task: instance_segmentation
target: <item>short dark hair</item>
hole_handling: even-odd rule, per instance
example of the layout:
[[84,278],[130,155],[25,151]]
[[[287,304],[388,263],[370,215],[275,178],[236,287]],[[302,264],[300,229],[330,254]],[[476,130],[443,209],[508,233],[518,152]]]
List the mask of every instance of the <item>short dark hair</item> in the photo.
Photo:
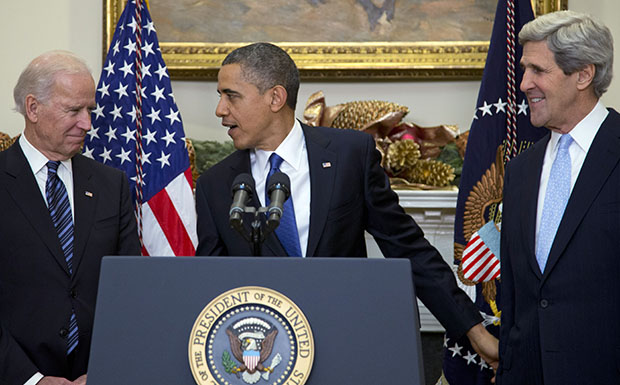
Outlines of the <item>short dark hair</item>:
[[273,87],[277,85],[284,87],[287,93],[287,98],[286,102],[289,107],[294,110],[296,106],[299,87],[299,72],[294,62],[291,58],[284,50],[277,46],[269,43],[260,42],[238,48],[228,54],[222,63],[222,66],[236,63],[240,64],[243,77],[247,81],[256,86],[261,94]]

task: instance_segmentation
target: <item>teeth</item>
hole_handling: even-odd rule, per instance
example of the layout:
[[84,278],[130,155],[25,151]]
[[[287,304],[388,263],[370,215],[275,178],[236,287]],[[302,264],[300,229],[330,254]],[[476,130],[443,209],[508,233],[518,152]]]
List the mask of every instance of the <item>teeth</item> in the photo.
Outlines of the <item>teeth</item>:
[[544,99],[542,98],[533,98],[530,100],[534,103],[536,103]]

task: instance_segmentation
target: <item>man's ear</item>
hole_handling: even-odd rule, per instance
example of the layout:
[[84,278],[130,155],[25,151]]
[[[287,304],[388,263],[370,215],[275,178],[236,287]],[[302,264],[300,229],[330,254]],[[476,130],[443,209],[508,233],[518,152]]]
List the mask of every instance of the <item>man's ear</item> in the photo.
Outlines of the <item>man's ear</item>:
[[37,123],[41,108],[41,104],[35,96],[31,94],[28,94],[25,99],[25,112],[27,119],[34,123]]
[[579,90],[584,90],[589,87],[592,82],[595,75],[596,71],[594,64],[589,64],[579,71],[578,70],[577,86]]
[[280,85],[276,85],[276,86],[269,90],[270,96],[271,97],[270,101],[270,105],[272,112],[277,112],[281,110],[286,104],[287,96],[287,92],[284,87]]

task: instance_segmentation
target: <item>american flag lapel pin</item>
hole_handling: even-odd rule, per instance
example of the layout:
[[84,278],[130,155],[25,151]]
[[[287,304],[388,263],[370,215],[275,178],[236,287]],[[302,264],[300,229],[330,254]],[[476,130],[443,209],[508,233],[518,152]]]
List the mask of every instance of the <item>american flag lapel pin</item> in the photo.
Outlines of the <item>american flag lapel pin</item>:
[[85,195],[90,198],[94,197],[93,196],[93,193],[89,191],[85,191]]
[[331,166],[331,162],[323,162],[322,165],[323,168],[330,168]]

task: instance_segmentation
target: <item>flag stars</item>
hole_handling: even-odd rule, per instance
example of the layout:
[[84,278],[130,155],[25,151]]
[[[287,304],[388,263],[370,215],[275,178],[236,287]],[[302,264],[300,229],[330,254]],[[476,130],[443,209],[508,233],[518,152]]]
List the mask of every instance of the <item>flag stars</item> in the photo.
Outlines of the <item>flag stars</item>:
[[[144,99],[148,98],[147,97],[146,95],[146,91],[147,87],[145,86],[146,87],[141,87],[141,97]],[[132,94],[136,95],[136,91],[135,90],[131,92],[134,93]]]
[[113,48],[113,56],[120,52],[120,40],[117,40]]
[[121,153],[115,156],[118,157],[120,159],[121,165],[125,162],[123,161],[127,161],[131,163],[129,156],[131,152],[129,151],[125,151],[125,149],[121,147]]
[[107,132],[104,135],[108,137],[108,142],[110,142],[117,139],[116,134],[115,134],[117,129],[116,128],[112,128],[112,126],[109,126],[109,128]]
[[448,350],[452,352],[452,357],[454,357],[457,355],[462,356],[461,352],[460,352],[463,347],[464,346],[459,346],[458,343],[454,343],[456,344],[452,347],[448,349]]
[[148,30],[148,34],[150,37],[151,32],[156,32],[156,29],[154,28],[154,24],[150,19],[147,24],[143,26],[144,28]]
[[[146,184],[144,180],[145,179],[147,174],[145,173],[142,174],[142,179],[140,184],[143,186]],[[137,183],[137,178],[136,176],[129,178],[135,183]]]
[[463,360],[464,358],[467,362],[468,367],[471,363],[476,364],[477,364],[476,361],[477,354],[475,354],[471,353],[468,349],[466,356],[463,356]]
[[175,121],[181,122],[178,116],[179,115],[179,111],[175,111],[171,108],[170,107],[170,112],[168,115],[164,116],[170,120],[170,126],[172,126],[173,125]]
[[147,134],[143,136],[143,139],[147,141],[146,144],[147,146],[152,142],[158,143],[155,137],[156,131],[150,131],[148,128],[147,130]]
[[99,155],[102,160],[102,163],[106,164],[105,163],[106,161],[110,161],[111,162],[112,160],[110,156],[111,151],[104,147],[102,153],[100,154]]
[[134,140],[135,142],[135,136],[136,130],[130,130],[130,128],[128,127],[126,127],[126,132],[120,135],[126,139],[126,144],[129,143],[130,140]]
[[102,83],[101,87],[96,90],[101,93],[101,98],[102,98],[110,95],[108,91],[109,85],[110,84],[106,84],[103,80]]
[[124,85],[121,83],[119,83],[119,85],[117,89],[113,91],[116,92],[118,94],[118,98],[119,100],[122,99],[123,96],[127,96],[128,98],[127,89],[128,85]]
[[135,34],[136,30],[136,29],[138,26],[138,25],[134,17],[132,17],[132,21],[128,24],[126,25],[132,28],[132,33]]
[[87,133],[88,136],[90,141],[94,140],[95,138],[100,139],[98,135],[98,133],[99,127],[95,127],[91,126],[91,128]]
[[123,47],[128,51],[127,55],[129,56],[136,51],[136,43],[128,39],[128,43]]
[[481,371],[485,369],[490,369],[486,362],[485,363],[484,359],[480,358],[480,362],[477,364],[481,367],[480,368]]
[[154,55],[154,52],[152,48],[153,44],[153,42],[145,44],[142,48],[143,53],[144,51],[144,58],[147,59],[150,53]]
[[493,105],[494,104],[488,104],[485,100],[483,106],[478,108],[481,112],[482,110],[482,116],[483,118],[487,114],[492,116],[492,112],[491,109]]
[[176,142],[174,139],[175,132],[169,132],[167,129],[166,131],[166,135],[161,138],[163,140],[166,142],[166,146],[167,148],[170,143],[176,144]]
[[115,63],[111,61],[109,61],[108,64],[104,69],[107,73],[107,77],[108,77],[112,74],[115,74],[114,67]]
[[161,119],[159,116],[159,114],[161,110],[155,110],[152,106],[151,108],[151,113],[147,115],[151,120],[151,124],[154,124],[155,121],[161,121]]
[[150,159],[149,159],[152,154],[151,152],[147,152],[149,153],[144,153],[142,156],[142,164],[151,164],[151,163]]
[[132,105],[132,110],[126,114],[129,115],[131,117],[131,121],[134,122],[136,121],[137,115],[136,117],[137,113],[136,106],[134,105]]
[[498,100],[498,102],[493,104],[495,106],[496,110],[495,112],[496,114],[500,112],[501,111],[505,113],[506,113],[505,106],[506,108],[507,103],[502,101],[502,100],[501,96]]
[[128,74],[132,74],[133,76],[133,71],[131,67],[132,67],[132,63],[127,63],[124,59],[124,65],[121,69],[122,72],[124,73],[123,78],[125,78]]
[[165,88],[162,87],[161,90],[157,85],[155,86],[156,90],[150,94],[155,97],[155,102],[156,104],[159,100],[160,99],[164,99],[165,101],[165,97],[163,94]]
[[147,65],[146,66],[143,62],[141,69],[142,77],[144,78],[148,76],[152,76],[150,72],[150,70],[151,64]]
[[160,158],[156,159],[157,161],[161,163],[161,168],[163,169],[165,165],[170,166],[169,160],[168,159],[170,156],[170,154],[165,154],[162,150]]
[[95,113],[95,120],[100,117],[104,118],[103,117],[105,116],[103,112],[105,106],[101,106],[97,103],[96,107],[92,112],[94,115]]
[[93,152],[94,149],[90,149],[88,146],[84,146],[84,150],[83,155],[92,159],[94,159]]
[[527,116],[527,108],[529,107],[526,102],[524,98],[521,103],[518,105],[519,111],[518,109],[518,114],[522,114],[526,116]]
[[169,77],[167,71],[167,67],[165,66],[162,67],[161,63],[158,64],[159,67],[157,71],[154,72],[159,75],[159,79],[161,82],[162,77]]
[[112,116],[114,117],[113,120],[114,121],[118,118],[122,119],[121,110],[122,110],[122,106],[117,106],[115,103],[114,108],[111,112]]

